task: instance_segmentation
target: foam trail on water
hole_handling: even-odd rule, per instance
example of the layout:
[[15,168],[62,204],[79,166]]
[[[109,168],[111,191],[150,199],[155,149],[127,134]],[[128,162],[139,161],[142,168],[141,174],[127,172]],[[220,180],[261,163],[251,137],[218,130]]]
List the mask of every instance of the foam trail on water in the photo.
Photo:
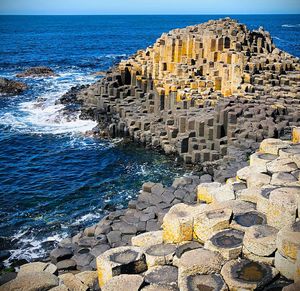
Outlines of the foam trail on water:
[[283,24],[282,27],[289,28],[295,28],[300,27],[300,24]]

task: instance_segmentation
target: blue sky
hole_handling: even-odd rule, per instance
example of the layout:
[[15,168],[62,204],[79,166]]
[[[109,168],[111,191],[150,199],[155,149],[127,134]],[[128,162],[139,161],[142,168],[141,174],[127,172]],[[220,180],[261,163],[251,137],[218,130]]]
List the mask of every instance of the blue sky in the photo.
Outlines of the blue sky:
[[300,0],[253,0],[249,1],[239,0],[0,0],[0,14],[288,14],[292,13],[296,14],[300,14]]

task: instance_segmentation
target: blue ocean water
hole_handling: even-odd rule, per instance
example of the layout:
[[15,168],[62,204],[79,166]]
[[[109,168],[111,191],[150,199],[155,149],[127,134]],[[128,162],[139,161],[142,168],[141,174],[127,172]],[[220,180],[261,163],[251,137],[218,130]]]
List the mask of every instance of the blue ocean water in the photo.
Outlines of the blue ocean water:
[[[217,19],[222,16],[184,16],[0,16],[0,76],[17,79],[14,74],[33,66],[48,66],[55,70],[57,77],[33,79],[27,78],[23,80],[29,85],[29,90],[21,95],[13,97],[0,97],[0,235],[16,239],[16,243],[13,258],[32,258],[41,256],[49,245],[72,232],[98,221],[105,211],[113,207],[122,208],[130,198],[134,197],[144,181],[160,181],[169,184],[175,176],[184,174],[185,170],[175,165],[172,160],[158,153],[130,145],[124,145],[119,139],[111,142],[84,136],[84,132],[96,124],[92,121],[82,121],[77,118],[71,121],[62,115],[62,106],[55,105],[55,101],[73,85],[93,83],[97,78],[92,72],[104,70],[139,49],[145,48],[153,43],[162,33],[174,28],[200,23],[212,19]],[[276,45],[294,55],[300,57],[300,15],[270,15],[248,16],[232,16],[252,29],[262,26],[270,31]]]

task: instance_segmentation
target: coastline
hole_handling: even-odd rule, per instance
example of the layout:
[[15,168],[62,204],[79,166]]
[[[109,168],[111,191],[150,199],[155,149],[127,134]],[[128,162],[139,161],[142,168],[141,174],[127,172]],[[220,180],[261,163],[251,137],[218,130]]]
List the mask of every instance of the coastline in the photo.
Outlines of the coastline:
[[[97,224],[87,228],[73,237],[61,241],[58,248],[53,250],[43,266],[43,273],[50,265],[52,274],[59,274],[62,282],[76,281],[76,276],[82,272],[87,272],[91,281],[78,280],[92,290],[97,290],[97,278],[102,288],[111,276],[105,273],[110,271],[108,266],[113,260],[105,257],[105,253],[123,252],[130,251],[142,257],[138,260],[147,266],[142,270],[134,272],[141,273],[152,267],[173,265],[174,268],[185,268],[175,285],[170,283],[167,288],[184,290],[187,278],[192,275],[188,267],[174,264],[175,252],[179,261],[184,252],[199,250],[208,239],[196,239],[193,246],[187,245],[178,257],[177,251],[183,242],[192,241],[191,237],[187,238],[185,231],[174,231],[172,223],[168,226],[166,217],[174,211],[174,218],[179,220],[179,229],[181,229],[180,213],[184,213],[189,221],[193,207],[198,207],[201,200],[206,205],[239,200],[248,202],[246,204],[240,203],[236,207],[246,210],[235,213],[235,206],[230,206],[231,215],[243,214],[256,211],[256,216],[265,217],[267,213],[260,214],[252,204],[257,203],[256,198],[246,196],[240,197],[240,192],[249,188],[262,188],[270,183],[270,179],[263,177],[261,184],[255,173],[239,174],[237,180],[232,180],[238,170],[248,166],[248,160],[266,139],[267,146],[259,152],[281,157],[279,149],[295,147],[295,155],[287,153],[289,159],[298,161],[298,147],[283,141],[278,149],[269,138],[290,138],[292,128],[300,124],[297,112],[300,102],[297,96],[297,75],[295,81],[291,78],[275,84],[285,90],[283,96],[271,88],[275,86],[263,77],[264,71],[257,77],[257,71],[250,66],[244,73],[249,77],[249,83],[243,86],[235,85],[236,77],[223,87],[217,77],[213,82],[209,77],[201,91],[203,100],[195,100],[194,83],[186,75],[189,91],[176,86],[176,91],[171,87],[175,84],[161,83],[174,61],[160,61],[157,80],[147,70],[147,66],[153,68],[150,57],[147,64],[145,58],[157,53],[152,47],[115,66],[103,79],[80,91],[67,102],[81,101],[82,119],[91,118],[100,124],[92,133],[100,136],[125,137],[146,147],[162,149],[166,154],[177,156],[187,165],[202,164],[204,175],[186,177],[175,179],[171,187],[165,187],[159,183],[145,183],[137,199],[129,202],[127,209],[112,212]],[[299,72],[299,60],[279,50],[274,53],[285,64],[271,69],[273,75],[281,75],[283,66],[294,66],[294,71]],[[133,244],[134,238],[150,232],[153,236],[152,246],[162,245],[162,249],[156,250],[152,253],[147,252],[149,245],[135,245],[139,250],[129,246]],[[265,49],[263,53],[268,54],[277,50],[270,41],[269,34],[262,30],[253,32],[254,36],[258,33],[263,40],[255,39],[255,46]],[[227,18],[222,20],[209,22],[198,29],[204,30],[211,26],[236,26],[235,22]],[[271,283],[278,273],[273,267],[265,267],[273,274],[265,284]],[[195,28],[189,27],[184,33],[174,29],[174,34],[183,37]],[[233,221],[226,216],[226,226],[214,231],[226,230]],[[209,193],[207,182],[216,190],[216,197]],[[174,244],[172,251],[164,253],[166,244]],[[168,36],[163,36],[157,43],[168,43]],[[260,258],[247,254],[250,259],[261,263]],[[188,44],[179,46],[189,54]],[[221,257],[215,258],[221,265],[226,264]],[[299,179],[291,182],[293,187],[298,187]],[[279,187],[288,187],[285,181],[280,181]],[[169,50],[165,48],[166,59],[174,57],[168,55]],[[175,43],[173,52],[181,53]],[[156,282],[148,281],[146,285],[156,286]],[[30,273],[37,267],[29,264]],[[222,273],[228,286],[231,281]],[[166,262],[168,255],[172,257],[172,263]],[[124,265],[133,263],[126,257]],[[251,124],[256,124],[261,127],[247,128]],[[258,170],[257,175],[266,175],[264,171]],[[235,259],[242,254],[238,251],[238,255],[226,259]],[[180,90],[184,91],[178,100],[177,94]],[[287,274],[283,274],[291,280],[294,275]],[[264,80],[264,89],[261,85],[260,79]],[[299,143],[299,138],[295,137],[294,143]],[[182,236],[179,241],[172,236]],[[222,72],[221,76],[226,79],[226,73]],[[234,56],[226,51],[231,56],[229,66]],[[170,237],[162,232],[171,232]],[[286,80],[290,81],[288,90]],[[189,231],[196,231],[188,226]],[[98,275],[94,273],[98,267]],[[223,208],[229,207],[224,203]],[[237,229],[245,231],[242,227]],[[189,66],[194,67],[193,62]]]

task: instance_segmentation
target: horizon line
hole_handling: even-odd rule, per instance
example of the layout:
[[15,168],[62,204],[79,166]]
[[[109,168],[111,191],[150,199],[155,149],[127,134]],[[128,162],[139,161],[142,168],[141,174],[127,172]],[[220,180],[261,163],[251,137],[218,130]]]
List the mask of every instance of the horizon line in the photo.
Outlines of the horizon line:
[[213,13],[205,14],[206,13],[196,14],[193,13],[189,14],[176,14],[178,13],[170,14],[155,13],[151,14],[139,14],[135,13],[131,14],[115,13],[95,14],[20,14],[0,13],[0,16],[216,16],[220,15],[221,16],[228,15],[232,16],[249,15],[249,16],[254,15],[300,15],[300,13],[252,13],[248,14],[244,13],[233,13],[235,14],[227,13],[221,13],[211,14]]

